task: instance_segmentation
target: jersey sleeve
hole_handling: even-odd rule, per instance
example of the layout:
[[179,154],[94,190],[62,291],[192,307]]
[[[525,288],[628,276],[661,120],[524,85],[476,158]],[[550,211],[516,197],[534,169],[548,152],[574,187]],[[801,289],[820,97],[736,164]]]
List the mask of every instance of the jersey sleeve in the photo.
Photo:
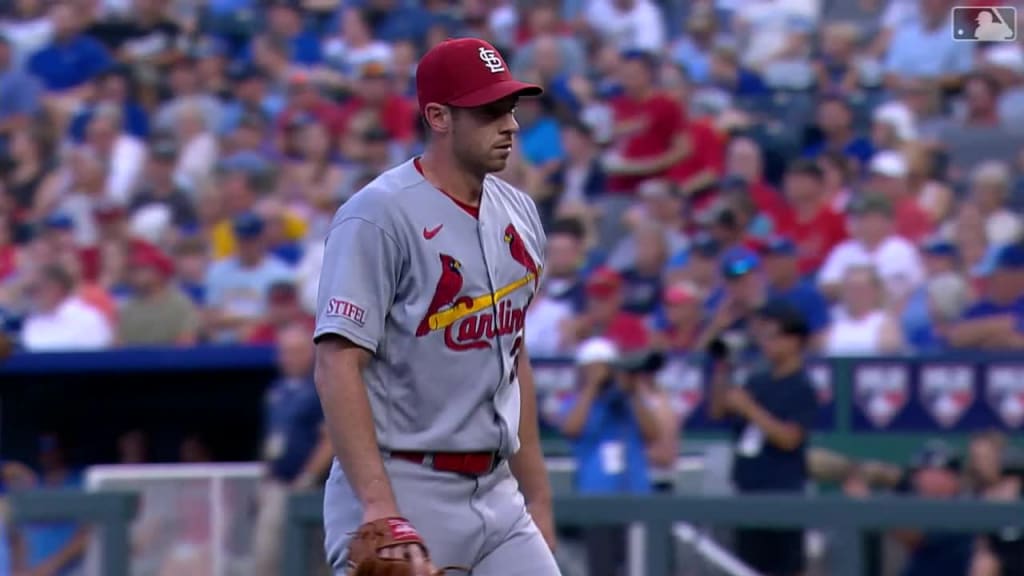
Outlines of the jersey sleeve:
[[398,242],[378,225],[361,217],[351,217],[338,222],[327,236],[317,302],[315,341],[329,334],[339,335],[366,349],[376,353],[384,336],[386,319],[396,291],[401,260]]

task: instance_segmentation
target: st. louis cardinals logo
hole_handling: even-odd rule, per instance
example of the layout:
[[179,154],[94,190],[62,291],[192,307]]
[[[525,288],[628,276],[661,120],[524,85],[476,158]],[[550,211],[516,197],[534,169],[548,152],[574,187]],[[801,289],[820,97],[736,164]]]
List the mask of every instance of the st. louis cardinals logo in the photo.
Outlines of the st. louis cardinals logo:
[[876,364],[858,367],[854,376],[855,398],[865,417],[877,428],[886,428],[904,408],[908,400],[908,376],[905,366]]
[[426,313],[417,328],[416,335],[422,337],[435,330],[444,330],[445,346],[456,351],[490,348],[494,339],[500,336],[518,333],[523,329],[528,302],[518,306],[508,300],[509,295],[532,284],[535,291],[539,281],[540,267],[530,255],[522,238],[513,225],[509,224],[504,231],[504,240],[508,247],[511,258],[523,267],[525,275],[491,293],[475,297],[460,295],[464,282],[461,262],[447,254],[440,254],[441,274]]
[[920,397],[925,409],[940,426],[947,428],[955,426],[975,402],[974,376],[972,367],[964,365],[940,364],[938,365],[923,365],[920,370]]
[[504,62],[498,53],[494,50],[483,47],[479,47],[479,57],[490,72],[495,73],[505,72],[506,68]]
[[986,375],[986,398],[991,408],[1008,428],[1016,429],[1024,425],[1024,365],[999,365],[988,367]]

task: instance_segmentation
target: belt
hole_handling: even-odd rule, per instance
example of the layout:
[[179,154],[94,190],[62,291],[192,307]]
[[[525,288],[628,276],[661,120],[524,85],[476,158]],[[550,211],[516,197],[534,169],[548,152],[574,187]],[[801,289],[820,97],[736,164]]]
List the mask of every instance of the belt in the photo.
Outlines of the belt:
[[391,451],[389,456],[422,465],[438,471],[454,473],[469,476],[481,476],[492,472],[503,460],[497,452],[430,452],[408,451]]

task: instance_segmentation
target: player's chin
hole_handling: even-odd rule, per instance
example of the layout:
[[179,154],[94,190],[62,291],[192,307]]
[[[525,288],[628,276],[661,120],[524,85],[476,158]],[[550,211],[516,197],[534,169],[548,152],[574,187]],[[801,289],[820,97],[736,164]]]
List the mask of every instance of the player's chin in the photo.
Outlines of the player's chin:
[[495,152],[488,157],[485,162],[489,172],[501,172],[505,170],[509,162],[509,157],[507,153],[503,155],[499,152]]

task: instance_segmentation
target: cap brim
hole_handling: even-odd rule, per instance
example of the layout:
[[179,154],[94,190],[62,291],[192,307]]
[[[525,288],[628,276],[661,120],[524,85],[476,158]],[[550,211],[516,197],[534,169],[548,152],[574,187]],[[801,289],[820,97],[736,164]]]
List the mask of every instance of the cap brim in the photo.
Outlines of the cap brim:
[[511,96],[522,96],[535,97],[543,94],[543,90],[540,86],[513,80],[506,80],[485,87],[476,91],[469,93],[449,102],[448,105],[463,108],[472,108],[487,105]]

